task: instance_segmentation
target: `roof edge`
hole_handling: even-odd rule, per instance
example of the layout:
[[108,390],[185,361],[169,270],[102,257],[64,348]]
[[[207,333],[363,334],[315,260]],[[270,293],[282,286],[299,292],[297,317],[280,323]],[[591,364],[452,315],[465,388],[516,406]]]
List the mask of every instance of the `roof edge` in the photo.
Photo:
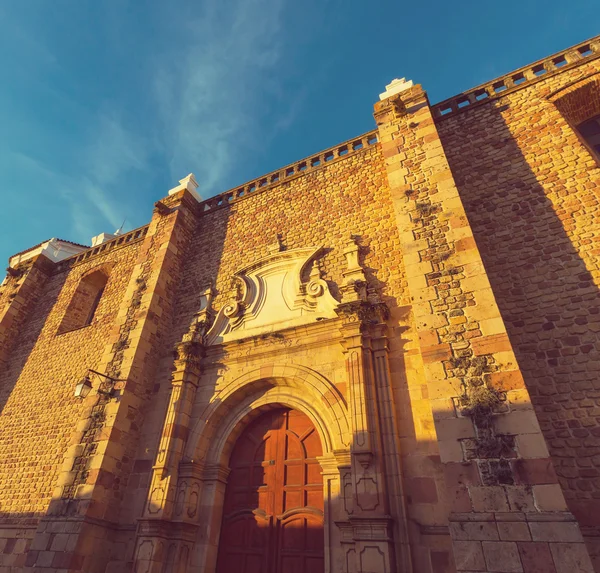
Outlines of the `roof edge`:
[[503,96],[536,83],[561,72],[600,57],[600,35],[594,37],[522,67],[446,99],[431,106],[435,118],[439,120]]

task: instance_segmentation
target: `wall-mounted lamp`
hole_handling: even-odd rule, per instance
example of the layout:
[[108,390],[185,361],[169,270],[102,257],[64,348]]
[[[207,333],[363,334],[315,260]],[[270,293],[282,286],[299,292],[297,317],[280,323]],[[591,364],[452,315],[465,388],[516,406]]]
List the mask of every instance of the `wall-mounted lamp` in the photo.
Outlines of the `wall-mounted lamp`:
[[74,393],[75,397],[82,399],[86,398],[92,388],[92,384],[87,374],[78,383],[75,388],[75,392]]
[[97,393],[109,396],[110,397],[114,396],[115,390],[115,383],[118,381],[124,381],[101,373],[91,369],[88,369],[88,371],[84,377],[78,382],[75,388],[74,396],[84,400],[89,394],[93,387],[91,377],[92,374],[103,379],[108,382],[109,389],[105,390],[101,388],[98,388]]

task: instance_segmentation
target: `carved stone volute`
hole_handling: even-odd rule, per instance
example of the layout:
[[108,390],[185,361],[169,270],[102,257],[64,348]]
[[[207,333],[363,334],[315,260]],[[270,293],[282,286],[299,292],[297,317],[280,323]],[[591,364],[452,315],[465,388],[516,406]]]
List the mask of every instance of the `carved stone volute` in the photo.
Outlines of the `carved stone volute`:
[[235,287],[231,294],[231,300],[220,309],[206,337],[207,344],[211,345],[252,336],[267,335],[281,329],[304,325],[320,320],[336,317],[335,309],[339,303],[331,295],[326,281],[322,279],[316,258],[322,254],[322,248],[281,249],[273,247],[268,255],[237,271],[233,277]]

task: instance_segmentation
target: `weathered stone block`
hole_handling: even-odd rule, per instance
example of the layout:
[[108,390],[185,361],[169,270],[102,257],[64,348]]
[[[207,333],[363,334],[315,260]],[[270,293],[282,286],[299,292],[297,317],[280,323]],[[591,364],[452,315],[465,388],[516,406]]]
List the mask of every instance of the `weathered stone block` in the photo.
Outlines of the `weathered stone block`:
[[560,542],[584,542],[577,522],[530,522],[529,525],[533,541]]
[[550,548],[554,561],[557,573],[572,573],[576,571],[583,573],[593,573],[594,571],[585,544],[581,543],[551,543]]
[[518,542],[519,552],[524,573],[556,573],[556,569],[554,563],[549,547],[549,543],[537,542]]
[[505,489],[500,486],[471,486],[468,488],[472,500],[474,512],[505,512],[509,511],[509,507]]
[[498,531],[500,540],[507,541],[530,541],[531,537],[528,525],[527,523],[519,522],[502,522],[497,524]]
[[499,539],[497,527],[495,522],[450,522],[450,533],[453,539],[458,540],[497,540]]
[[513,542],[491,541],[483,541],[482,546],[488,571],[493,572],[522,573],[523,571],[519,555],[517,544]]
[[453,544],[453,552],[457,571],[486,571],[486,566],[483,552],[480,541],[455,541]]

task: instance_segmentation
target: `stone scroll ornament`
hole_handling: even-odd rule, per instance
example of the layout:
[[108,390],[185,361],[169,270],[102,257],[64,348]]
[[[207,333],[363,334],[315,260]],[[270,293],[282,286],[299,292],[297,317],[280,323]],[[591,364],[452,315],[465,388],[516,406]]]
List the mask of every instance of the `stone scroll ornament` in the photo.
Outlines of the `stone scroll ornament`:
[[232,299],[220,309],[205,337],[206,345],[211,345],[238,339],[272,333],[287,328],[301,326],[319,320],[338,317],[335,311],[339,303],[330,293],[328,285],[322,278],[316,259],[322,253],[323,247],[308,247],[274,252],[237,271],[233,277],[235,287]]

